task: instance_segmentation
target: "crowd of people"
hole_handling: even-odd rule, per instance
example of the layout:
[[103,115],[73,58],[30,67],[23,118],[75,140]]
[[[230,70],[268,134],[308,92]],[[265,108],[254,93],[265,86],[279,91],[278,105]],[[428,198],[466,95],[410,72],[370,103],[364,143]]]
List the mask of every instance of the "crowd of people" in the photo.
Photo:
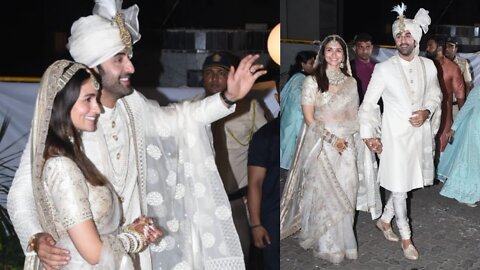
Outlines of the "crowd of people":
[[[249,92],[257,79],[267,73],[257,55],[238,56],[228,51],[214,52],[205,59],[202,68],[204,94],[187,101],[162,107],[135,90],[129,80],[136,70],[131,61],[134,44],[141,38],[138,29],[138,5],[123,10],[115,0],[97,0],[91,16],[80,18],[73,23],[67,45],[73,60],[59,60],[50,65],[41,78],[30,135],[8,197],[8,211],[26,254],[25,269],[280,269],[280,240],[297,233],[301,248],[313,250],[314,256],[338,264],[346,259],[355,260],[359,255],[354,228],[355,211],[369,212],[373,224],[388,241],[399,242],[406,259],[417,260],[420,254],[413,243],[406,200],[410,191],[432,185],[437,178],[444,183],[440,194],[474,208],[480,200],[479,169],[472,164],[480,153],[478,133],[480,87],[473,87],[471,71],[467,60],[457,56],[458,39],[428,36],[425,57],[420,56],[419,44],[431,21],[427,11],[421,8],[413,19],[406,18],[404,4],[393,7],[398,16],[391,27],[397,54],[380,63],[372,59],[373,39],[368,33],[358,33],[353,42],[354,60],[350,57],[348,44],[340,35],[332,34],[324,38],[318,51],[299,51],[289,72],[289,79],[280,92],[280,116],[272,118],[263,101]],[[289,172],[281,195],[281,171]],[[380,186],[387,191],[386,201],[382,204]],[[394,217],[399,236],[391,224]]]
[[[345,259],[356,259],[358,255],[353,220],[356,210],[370,212],[376,227],[388,241],[399,242],[405,258],[417,260],[420,254],[413,243],[406,200],[410,191],[434,184],[435,178],[445,183],[439,193],[472,207],[480,200],[479,171],[472,163],[480,152],[474,138],[478,133],[477,117],[478,87],[472,87],[472,76],[468,61],[456,55],[459,44],[457,39],[435,35],[427,37],[426,57],[420,56],[420,41],[431,21],[428,11],[420,7],[413,20],[405,17],[406,6],[402,4],[392,8],[399,15],[392,25],[392,34],[395,42],[396,54],[383,62],[377,62],[372,57],[372,37],[366,33],[358,33],[351,44],[356,57],[350,61],[346,42],[338,35],[328,35],[320,45],[311,75],[292,75],[281,92],[281,168],[288,171],[281,199],[280,226],[281,240],[296,233],[299,245],[306,250],[313,250],[314,256],[338,264]],[[297,54],[296,65],[307,63],[304,51]],[[386,191],[386,201],[382,204],[379,194],[380,186]],[[394,216],[399,235],[392,225]]]

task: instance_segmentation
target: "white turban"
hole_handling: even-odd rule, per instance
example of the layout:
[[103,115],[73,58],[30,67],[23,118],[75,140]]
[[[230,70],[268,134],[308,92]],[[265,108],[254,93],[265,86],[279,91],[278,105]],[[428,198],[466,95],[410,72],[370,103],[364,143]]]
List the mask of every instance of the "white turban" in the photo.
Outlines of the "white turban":
[[[73,59],[77,62],[82,63],[92,68],[104,62],[126,48],[125,40],[122,40],[119,27],[113,18],[117,13],[121,13],[124,19],[125,26],[131,38],[132,45],[140,39],[138,19],[137,19],[139,8],[135,5],[125,10],[117,10],[117,7],[121,7],[121,0],[118,4],[113,0],[97,0],[93,11],[94,15],[83,17],[74,22],[71,29],[71,36],[69,37],[67,47]],[[130,47],[128,53],[131,58],[132,51]]]
[[403,13],[406,9],[406,5],[402,4],[394,7],[392,11],[398,12],[398,19],[393,23],[392,28],[392,32],[394,39],[399,32],[409,31],[412,35],[415,41],[417,41],[417,52],[418,50],[418,43],[420,42],[422,35],[422,31],[427,34],[428,28],[431,22],[430,16],[427,14],[430,12],[422,8],[420,8],[413,19],[408,19],[404,17]]

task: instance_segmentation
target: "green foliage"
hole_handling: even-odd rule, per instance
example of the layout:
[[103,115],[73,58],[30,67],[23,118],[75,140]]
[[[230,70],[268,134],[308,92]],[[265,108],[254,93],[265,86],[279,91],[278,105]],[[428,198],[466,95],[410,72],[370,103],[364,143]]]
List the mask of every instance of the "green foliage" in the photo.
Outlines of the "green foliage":
[[[12,223],[4,206],[6,203],[6,198],[16,170],[17,168],[10,165],[9,164],[12,160],[17,158],[20,154],[20,152],[12,154],[5,154],[5,150],[9,149],[11,145],[7,146],[2,146],[0,153],[0,269],[22,269],[24,259],[24,255],[17,236],[14,230]],[[10,123],[10,119],[7,115],[3,120],[2,124],[0,127],[0,145],[2,145],[2,140]]]

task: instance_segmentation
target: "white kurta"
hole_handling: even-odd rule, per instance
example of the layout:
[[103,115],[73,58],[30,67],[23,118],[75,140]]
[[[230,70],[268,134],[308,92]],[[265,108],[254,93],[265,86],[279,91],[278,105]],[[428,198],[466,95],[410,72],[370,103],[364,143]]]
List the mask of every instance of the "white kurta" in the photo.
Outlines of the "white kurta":
[[[396,192],[407,192],[433,183],[434,174],[433,155],[434,148],[433,141],[438,128],[442,95],[438,82],[436,68],[431,60],[417,56],[410,62],[403,60],[397,55],[383,62],[376,65],[363,102],[359,110],[360,132],[362,138],[371,138],[379,136],[381,125],[381,137],[383,149],[378,175],[380,185],[388,190]],[[429,109],[432,114],[421,127],[414,127],[408,122],[413,111]],[[384,112],[381,120],[377,102],[381,96],[384,104]]]

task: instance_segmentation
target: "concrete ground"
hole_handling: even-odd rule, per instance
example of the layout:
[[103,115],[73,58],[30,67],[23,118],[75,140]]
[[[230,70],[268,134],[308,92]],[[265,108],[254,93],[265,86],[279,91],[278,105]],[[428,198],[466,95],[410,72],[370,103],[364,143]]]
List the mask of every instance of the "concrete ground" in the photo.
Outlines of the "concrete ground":
[[[313,257],[312,250],[305,251],[299,246],[295,235],[285,239],[281,243],[281,269],[316,269],[395,270],[403,270],[438,269],[451,270],[480,269],[480,206],[473,208],[459,203],[455,200],[443,197],[439,193],[443,183],[437,183],[433,186],[413,191],[409,195],[409,215],[412,231],[412,239],[420,255],[418,261],[412,261],[404,258],[399,242],[393,242],[387,241],[379,230],[377,230],[369,214],[362,212],[357,215],[355,228],[358,246],[358,260],[346,260],[338,265],[334,265],[327,261]],[[399,233],[394,224],[394,232]]]

